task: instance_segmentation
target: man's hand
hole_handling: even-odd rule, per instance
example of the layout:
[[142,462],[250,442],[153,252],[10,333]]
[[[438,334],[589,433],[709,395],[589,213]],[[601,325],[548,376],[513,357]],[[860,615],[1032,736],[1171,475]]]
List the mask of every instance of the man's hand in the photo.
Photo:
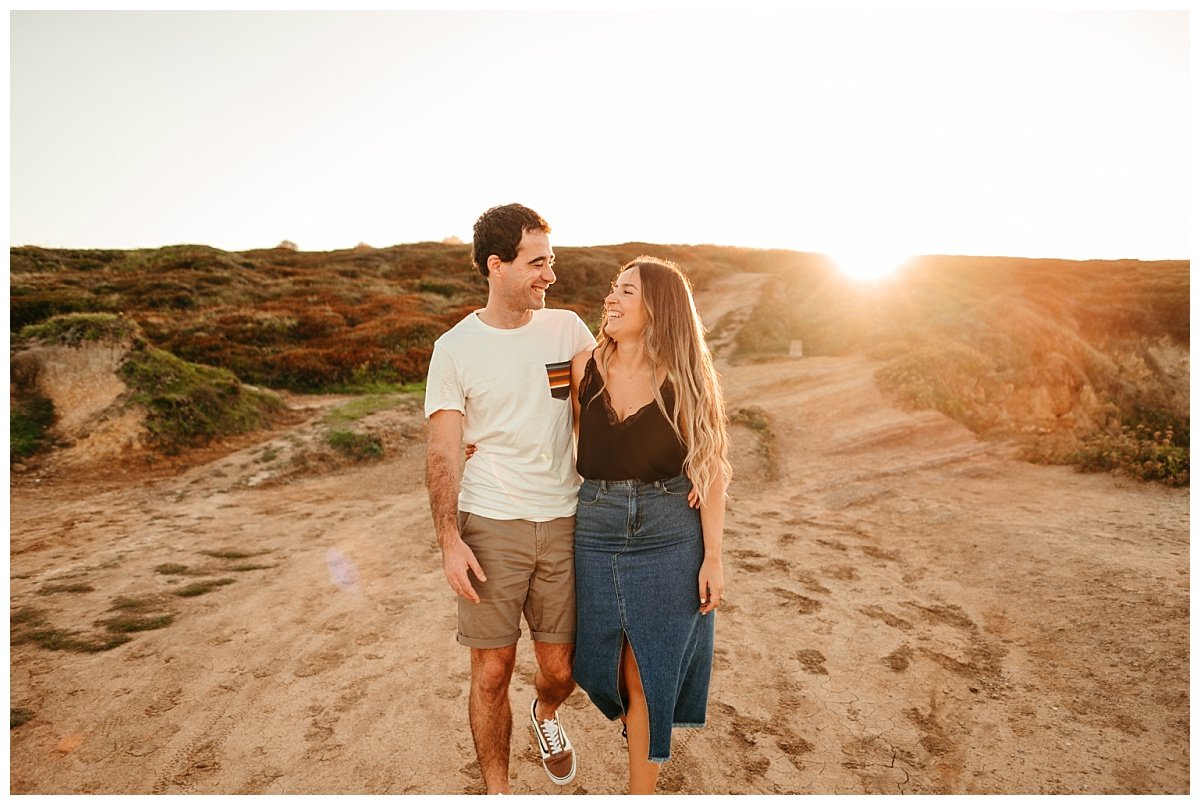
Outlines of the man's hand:
[[474,603],[479,603],[480,599],[469,578],[468,569],[481,581],[487,581],[486,577],[472,550],[459,536],[458,538],[448,539],[442,550],[444,574],[454,592]]

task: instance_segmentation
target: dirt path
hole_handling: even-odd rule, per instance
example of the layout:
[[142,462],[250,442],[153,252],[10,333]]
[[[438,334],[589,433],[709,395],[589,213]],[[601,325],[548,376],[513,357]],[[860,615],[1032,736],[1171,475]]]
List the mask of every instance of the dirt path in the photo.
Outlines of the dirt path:
[[727,352],[739,330],[751,314],[768,279],[768,275],[739,273],[733,275],[721,277],[710,283],[703,293],[697,293],[697,306],[705,326],[709,331],[708,344],[715,355]]
[[[880,397],[864,359],[807,359],[722,368],[732,406],[759,405],[772,417],[776,466],[771,468],[755,431],[738,425],[726,553],[729,599],[719,615],[716,666],[707,729],[678,731],[661,790],[686,793],[1185,792],[1189,791],[1188,493],[1020,462],[938,414],[900,412]],[[11,647],[11,703],[33,717],[11,733],[11,793],[455,793],[480,791],[466,721],[467,655],[454,641],[453,602],[442,576],[424,493],[420,413],[381,414],[400,445],[385,460],[347,470],[290,478],[263,473],[264,458],[301,438],[303,426],[183,472],[122,479],[113,473],[15,478],[11,496],[11,608],[39,607],[53,626],[90,630],[119,596],[151,600],[175,613],[174,623],[99,654],[51,651],[26,643]],[[620,793],[624,776],[620,733],[577,692],[565,707],[565,719],[580,756],[580,773],[566,793]],[[525,637],[514,682],[513,784],[517,792],[558,792],[538,766],[531,733],[519,717],[532,692],[532,652]],[[234,581],[196,598],[172,595],[201,576]],[[155,568],[177,564],[204,576],[166,575]],[[256,554],[238,559],[207,556],[201,551]],[[44,592],[71,583],[91,591]]]

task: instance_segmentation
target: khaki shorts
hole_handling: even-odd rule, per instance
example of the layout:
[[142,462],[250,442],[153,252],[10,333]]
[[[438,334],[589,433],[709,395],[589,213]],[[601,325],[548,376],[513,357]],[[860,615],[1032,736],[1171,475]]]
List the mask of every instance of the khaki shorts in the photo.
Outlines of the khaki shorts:
[[565,517],[541,523],[524,520],[497,520],[460,510],[457,519],[461,536],[474,553],[487,578],[487,582],[480,582],[471,571],[468,576],[481,601],[477,605],[458,595],[458,643],[475,648],[499,648],[515,644],[521,636],[520,619],[523,612],[534,641],[549,643],[574,643],[576,622],[573,549],[575,516]]

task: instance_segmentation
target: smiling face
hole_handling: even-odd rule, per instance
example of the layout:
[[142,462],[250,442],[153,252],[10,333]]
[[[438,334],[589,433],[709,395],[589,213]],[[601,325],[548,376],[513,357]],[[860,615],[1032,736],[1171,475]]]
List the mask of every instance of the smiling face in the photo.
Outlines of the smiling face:
[[538,310],[545,307],[546,291],[557,279],[553,269],[554,256],[546,233],[538,230],[526,230],[518,247],[516,257],[510,262],[503,262],[494,254],[489,259],[490,279],[504,306],[512,311]]
[[648,320],[648,316],[643,297],[640,272],[637,266],[624,269],[613,284],[612,290],[605,300],[605,316],[602,326],[605,333],[615,341],[638,339],[642,337]]

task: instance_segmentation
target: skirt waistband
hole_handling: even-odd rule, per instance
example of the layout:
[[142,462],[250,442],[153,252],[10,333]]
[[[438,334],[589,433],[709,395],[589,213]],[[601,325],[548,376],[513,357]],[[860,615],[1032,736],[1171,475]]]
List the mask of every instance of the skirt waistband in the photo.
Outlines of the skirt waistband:
[[686,475],[682,474],[673,478],[650,482],[646,482],[635,479],[617,481],[585,479],[583,485],[596,485],[603,492],[615,491],[620,492],[626,491],[636,493],[655,491],[665,491],[678,494],[688,491],[691,487],[691,483]]

